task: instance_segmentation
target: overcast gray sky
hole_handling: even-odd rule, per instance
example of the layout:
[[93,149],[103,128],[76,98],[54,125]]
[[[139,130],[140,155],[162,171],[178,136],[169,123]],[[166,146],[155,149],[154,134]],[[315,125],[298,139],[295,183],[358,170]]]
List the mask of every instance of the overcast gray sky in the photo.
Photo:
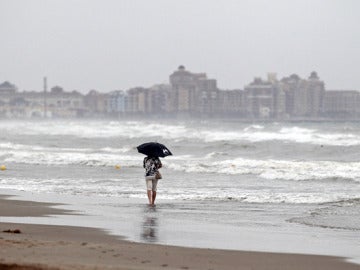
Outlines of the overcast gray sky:
[[242,88],[256,76],[266,77],[267,72],[276,72],[279,78],[295,73],[306,78],[314,69],[326,84],[327,89],[360,89],[360,1],[352,0],[176,0],[0,0],[0,82],[8,80],[17,85],[20,90],[42,90],[42,77],[47,76],[50,86],[59,85],[68,90],[76,89],[85,92],[91,89],[106,91],[142,86],[148,87],[154,84],[168,82],[168,77],[181,63],[192,72],[206,72],[209,78],[216,78],[220,89]]

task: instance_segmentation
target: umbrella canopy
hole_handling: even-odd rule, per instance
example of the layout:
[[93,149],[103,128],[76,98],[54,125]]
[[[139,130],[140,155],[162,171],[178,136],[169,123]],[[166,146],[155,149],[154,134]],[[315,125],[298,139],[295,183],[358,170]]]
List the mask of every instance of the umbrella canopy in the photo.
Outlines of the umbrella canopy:
[[144,154],[148,156],[159,157],[165,157],[171,155],[173,155],[172,154],[168,148],[164,145],[160,143],[154,142],[149,142],[139,145],[137,148],[139,153],[140,153]]

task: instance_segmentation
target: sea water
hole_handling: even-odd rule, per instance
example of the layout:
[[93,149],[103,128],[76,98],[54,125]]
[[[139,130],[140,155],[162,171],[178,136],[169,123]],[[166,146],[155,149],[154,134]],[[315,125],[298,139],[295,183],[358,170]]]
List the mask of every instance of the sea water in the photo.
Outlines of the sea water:
[[[0,172],[0,189],[22,191],[31,194],[46,196],[47,200],[72,204],[74,208],[94,217],[102,217],[92,221],[98,225],[134,241],[205,247],[274,251],[320,253],[353,257],[360,253],[360,191],[360,123],[247,123],[232,121],[143,121],[73,120],[15,121],[1,120],[0,125],[0,165],[5,165],[8,169]],[[174,155],[162,159],[163,166],[161,170],[163,177],[159,182],[156,209],[148,208],[142,166],[143,155],[137,152],[136,145],[151,141],[157,141],[167,145]],[[71,223],[72,217],[66,223]]]

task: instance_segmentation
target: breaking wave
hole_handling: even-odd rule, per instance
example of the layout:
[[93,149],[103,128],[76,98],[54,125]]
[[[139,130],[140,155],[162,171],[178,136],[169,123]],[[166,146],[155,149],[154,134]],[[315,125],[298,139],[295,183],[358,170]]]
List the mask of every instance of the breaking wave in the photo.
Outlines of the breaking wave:
[[259,160],[239,158],[229,160],[217,161],[200,160],[194,159],[181,162],[171,162],[171,158],[169,158],[170,162],[166,166],[177,171],[181,171],[189,173],[209,173],[235,175],[256,175],[265,179],[280,180],[304,181],[308,180],[312,181],[317,180],[346,181],[351,181],[360,182],[360,162],[346,162],[324,161],[298,161],[276,160]]
[[360,198],[351,198],[324,204],[319,208],[316,209],[309,213],[309,215],[301,217],[296,217],[287,221],[291,222],[298,223],[310,226],[316,227],[336,229],[351,230],[360,231],[360,225],[358,221],[353,217],[358,217],[360,214]]
[[12,134],[21,134],[30,136],[35,135],[58,136],[72,136],[82,138],[123,138],[127,139],[146,138],[152,137],[162,139],[168,139],[176,141],[187,140],[192,140],[206,142],[204,143],[222,141],[226,142],[241,141],[255,142],[268,141],[279,141],[325,145],[343,146],[360,145],[360,136],[356,130],[339,130],[336,132],[328,132],[315,129],[294,126],[290,127],[274,126],[247,125],[243,124],[236,127],[232,126],[226,128],[221,128],[217,125],[212,126],[204,125],[186,124],[182,123],[176,124],[163,124],[138,121],[93,121],[89,122],[75,121],[66,122],[62,121],[57,121],[53,122],[40,122],[36,123],[30,122],[4,122],[1,126],[3,131]]

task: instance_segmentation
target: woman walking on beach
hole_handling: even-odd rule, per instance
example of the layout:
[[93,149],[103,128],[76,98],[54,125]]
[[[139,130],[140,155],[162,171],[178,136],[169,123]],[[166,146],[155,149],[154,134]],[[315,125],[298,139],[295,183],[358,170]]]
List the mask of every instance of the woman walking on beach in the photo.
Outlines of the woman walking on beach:
[[161,179],[161,175],[159,171],[158,170],[162,167],[162,163],[158,157],[154,157],[148,156],[144,158],[143,162],[143,166],[145,169],[145,177],[147,189],[147,194],[150,206],[151,205],[155,205],[156,194],[157,190],[157,184],[159,179]]
[[145,169],[145,176],[147,188],[147,193],[150,205],[152,206],[155,204],[157,185],[158,180],[162,178],[159,169],[163,166],[159,158],[160,157],[164,157],[168,156],[172,154],[168,148],[164,145],[160,143],[156,142],[148,142],[142,144],[137,147],[138,152],[146,155],[143,161],[143,166]]

